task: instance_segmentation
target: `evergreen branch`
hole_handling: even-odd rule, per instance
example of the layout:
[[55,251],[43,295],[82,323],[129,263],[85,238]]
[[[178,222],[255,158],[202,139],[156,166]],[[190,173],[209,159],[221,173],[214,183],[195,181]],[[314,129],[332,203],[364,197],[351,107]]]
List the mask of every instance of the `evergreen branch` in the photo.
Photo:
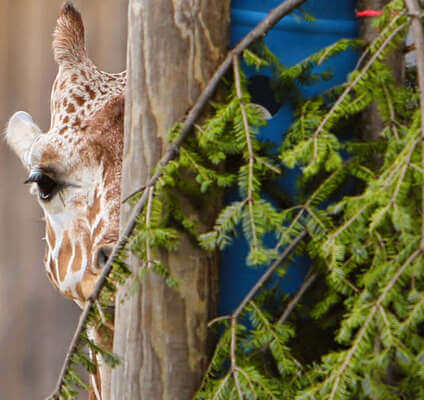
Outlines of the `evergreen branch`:
[[393,128],[395,137],[399,142],[399,135],[398,130],[396,125],[394,107],[388,90],[386,85],[383,83],[382,87],[387,101],[388,109],[389,107],[390,118],[390,122]]
[[[262,382],[258,382],[258,383],[262,388],[265,392],[266,390],[269,399],[273,399],[278,400],[278,398],[270,391],[268,387],[262,384],[260,383]],[[251,387],[253,386],[250,381],[250,377],[249,376],[243,369],[239,368],[240,374],[241,372],[249,383],[250,383]]]
[[[354,69],[352,70],[358,70],[363,61],[364,61],[369,54],[371,50],[372,44],[371,44],[367,46],[366,50],[362,53],[357,62]],[[381,38],[385,35],[387,30],[389,30],[400,17],[405,15],[405,12],[396,15],[386,27],[381,31],[380,36]]]
[[[300,208],[299,212],[296,214],[288,228],[285,229],[289,234],[303,214],[306,212],[308,213],[311,205],[315,202],[319,203],[320,196],[326,187],[333,182],[341,172],[339,168],[338,170],[333,171],[331,175],[325,179],[309,197],[307,201],[302,205],[296,206],[290,208],[293,209]],[[284,235],[279,242],[274,246],[274,250],[278,250],[281,246],[284,241]],[[331,193],[332,191],[331,189],[327,195]]]
[[239,372],[243,375],[247,382],[249,386],[252,393],[255,393],[254,385],[253,384],[249,378],[248,374],[246,374],[246,372],[241,369],[239,369]]
[[[412,19],[412,23],[411,28],[416,48],[416,57],[417,73],[420,95],[421,125],[422,155],[422,167],[424,170],[424,32],[422,24],[420,8],[416,0],[405,0],[409,13]],[[421,215],[422,219],[421,240],[421,250],[424,251],[424,178],[422,178],[422,200]]]
[[256,161],[260,163],[270,170],[277,174],[281,174],[281,170],[265,160],[263,157],[258,157],[257,156]]
[[97,299],[95,302],[96,307],[101,319],[102,324],[106,326],[107,324],[107,320],[105,316],[101,305],[99,301]]
[[218,400],[219,398],[219,396],[227,383],[228,380],[231,376],[231,372],[230,372],[226,374],[226,375],[222,380],[220,385],[219,385],[218,389],[215,393],[215,394],[212,399],[213,400]]
[[341,226],[333,233],[331,234],[329,239],[328,240],[328,241],[332,240],[333,241],[342,233],[352,224],[356,221],[359,216],[367,209],[367,206],[363,206],[346,222]]
[[[305,205],[301,205],[303,206],[299,206],[300,210],[299,211],[293,219],[288,228],[284,230],[286,230],[290,235],[290,232],[295,226],[299,219],[301,218],[305,211]],[[284,236],[276,245],[274,248],[276,251],[281,246],[284,240]]]
[[403,321],[402,320],[401,328],[402,330],[406,329],[411,325],[413,324],[415,319],[420,315],[422,315],[422,311],[424,308],[424,297],[422,294],[419,300],[419,301],[414,304],[413,308],[409,312],[409,314],[407,318]]
[[250,129],[246,111],[245,106],[243,102],[243,98],[241,86],[240,69],[238,56],[233,56],[233,63],[234,77],[236,90],[236,94],[239,100],[239,105],[242,117],[243,126],[244,128],[247,147],[248,155],[248,175],[248,186],[247,201],[249,210],[250,222],[253,239],[253,247],[256,248],[258,247],[258,239],[255,224],[253,209],[253,182],[254,170],[253,172],[254,165],[255,155],[253,151],[252,141],[251,140]]
[[288,304],[282,315],[280,317],[276,323],[281,324],[285,323],[288,318],[295,307],[299,302],[307,290],[313,283],[319,275],[318,272],[314,272],[303,282],[299,290],[295,296]]
[[424,169],[417,165],[413,163],[410,163],[410,166],[416,170],[421,174],[424,174]]
[[[194,125],[202,113],[205,107],[214,94],[221,80],[232,65],[233,57],[241,54],[250,45],[262,37],[285,16],[301,5],[307,0],[286,0],[275,8],[246,36],[232,49],[218,68],[198,98],[194,105],[190,110],[181,128],[179,137],[175,141],[159,162],[156,168],[156,171],[145,186],[145,188],[154,186],[161,176],[165,166],[177,156],[179,149],[190,134]],[[96,286],[85,305],[80,317],[79,322],[75,331],[66,355],[55,389],[49,398],[58,399],[65,383],[65,378],[69,371],[73,355],[74,355],[81,340],[81,335],[85,329],[94,304],[103,289],[112,270],[113,264],[118,260],[119,254],[125,247],[137,223],[137,218],[144,208],[147,201],[147,192],[144,190],[142,197],[133,209],[129,221],[115,247],[96,283]]]
[[371,308],[368,315],[357,334],[353,343],[350,349],[347,353],[345,360],[341,366],[335,373],[337,375],[330,394],[329,400],[334,400],[336,394],[341,380],[345,373],[360,344],[368,329],[369,325],[372,321],[376,312],[381,306],[387,295],[396,283],[407,267],[423,252],[419,249],[410,255],[410,256],[398,270],[380,295],[377,300]]
[[316,221],[317,223],[322,229],[325,233],[327,231],[327,227],[325,225],[321,220],[314,212],[310,207],[306,207],[305,210],[312,218],[312,219]]
[[[407,153],[402,161],[399,161],[397,165],[392,171],[386,180],[385,180],[383,188],[385,189],[391,185],[392,184],[392,180],[395,176],[399,170],[403,165],[405,169],[409,166],[413,151],[415,150],[415,146],[418,144],[421,139],[418,139],[413,142],[411,142],[410,146],[411,146]],[[389,168],[384,174],[382,174],[381,178],[387,174],[390,170]]]
[[[351,288],[353,292],[358,293],[361,291],[352,283],[347,279],[345,277],[341,277],[339,276],[336,278],[343,280],[343,282]],[[347,265],[349,265],[349,263],[353,261],[354,257],[352,254],[340,267],[340,270],[344,270]],[[367,244],[364,248],[368,248],[370,245],[371,244]]]
[[396,186],[390,203],[392,205],[396,203],[396,200],[400,190],[400,188],[404,180],[405,175],[409,166],[410,166],[410,161],[413,152],[417,143],[417,141],[416,140],[411,147],[410,151],[407,156],[402,170],[401,172]]
[[[317,156],[317,140],[318,136],[322,131],[327,123],[334,113],[346,98],[347,96],[362,78],[374,63],[380,56],[385,48],[389,45],[394,37],[403,29],[409,24],[405,23],[397,27],[384,41],[377,51],[373,55],[364,67],[347,87],[332,107],[313,134],[312,139],[313,137],[314,147],[313,160],[315,160]],[[375,42],[380,38],[376,38],[374,42]]]

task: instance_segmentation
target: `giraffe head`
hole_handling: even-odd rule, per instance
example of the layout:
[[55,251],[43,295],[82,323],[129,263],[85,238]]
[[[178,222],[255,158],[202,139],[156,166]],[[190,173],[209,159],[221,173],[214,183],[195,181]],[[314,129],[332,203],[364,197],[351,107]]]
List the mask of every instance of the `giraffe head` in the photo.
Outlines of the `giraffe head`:
[[18,156],[28,171],[27,183],[31,184],[31,191],[37,198],[43,210],[46,224],[46,249],[45,264],[49,278],[64,295],[76,300],[81,306],[90,295],[112,248],[119,236],[120,183],[122,160],[124,99],[123,94],[126,82],[126,74],[109,74],[98,70],[86,55],[84,28],[80,14],[70,3],[66,3],[61,10],[54,33],[53,50],[59,70],[51,93],[51,124],[48,132],[42,132],[29,114],[21,111],[14,114],[7,125],[6,140]]

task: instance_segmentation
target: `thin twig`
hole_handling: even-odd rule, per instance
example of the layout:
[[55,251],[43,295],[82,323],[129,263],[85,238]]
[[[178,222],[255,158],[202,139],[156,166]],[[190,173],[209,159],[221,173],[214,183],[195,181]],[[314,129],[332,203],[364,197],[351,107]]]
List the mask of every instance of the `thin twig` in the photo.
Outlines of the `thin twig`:
[[96,299],[95,304],[100,316],[102,324],[105,326],[106,326],[107,322],[107,320],[103,312],[102,306],[101,306],[99,301],[97,300]]
[[[369,44],[366,49],[361,55],[358,60],[353,70],[358,70],[363,62],[369,54],[371,49],[371,44]],[[398,14],[397,14],[385,28],[381,32],[379,36],[383,36],[387,30],[389,30],[397,19],[406,14],[403,12]]]
[[225,320],[231,319],[231,316],[227,315],[223,315],[225,316],[220,316],[212,319],[212,320],[208,322],[208,328],[215,324],[216,323]]
[[[240,54],[255,41],[265,36],[267,32],[285,16],[308,0],[286,0],[270,12],[264,20],[260,23],[232,49],[218,68],[188,114],[181,128],[180,135],[170,148],[158,163],[155,174],[151,178],[145,187],[151,187],[157,182],[161,175],[164,167],[177,156],[178,150],[191,132],[194,124],[200,116],[204,108],[212,97],[222,78],[226,73],[232,64],[233,57]],[[125,246],[136,225],[136,221],[138,216],[144,208],[147,200],[147,191],[144,191],[141,198],[132,211],[131,217],[112,253],[105,267],[96,284],[95,289],[86,303],[67,353],[54,391],[50,398],[58,398],[63,385],[65,376],[71,364],[71,359],[77,348],[81,334],[84,330],[87,322],[89,314],[92,309],[94,302],[98,297],[112,269],[113,264],[117,259],[120,252]]]
[[408,169],[410,165],[410,161],[416,145],[418,141],[415,141],[411,146],[411,148],[405,160],[405,162],[402,170],[399,176],[397,185],[396,185],[390,204],[395,204],[398,195],[402,184],[404,182],[404,178]]
[[248,156],[248,186],[247,201],[249,210],[250,222],[252,234],[252,240],[254,249],[258,247],[258,241],[255,224],[253,206],[254,199],[253,198],[253,186],[254,164],[255,156],[250,134],[250,128],[246,111],[245,106],[243,103],[243,98],[241,84],[239,60],[238,56],[236,54],[233,58],[233,62],[234,78],[237,98],[240,100],[240,108],[247,146]]
[[129,195],[124,198],[121,202],[121,204],[123,204],[125,203],[134,196],[139,193],[145,190],[146,188],[146,186],[144,185],[133,192]]
[[304,281],[301,287],[295,296],[288,304],[285,310],[279,319],[277,323],[279,324],[283,324],[288,318],[295,307],[303,296],[306,291],[312,284],[318,276],[318,272],[314,272]]
[[239,380],[238,375],[236,360],[236,330],[237,318],[232,318],[231,323],[231,348],[230,352],[231,364],[231,370],[233,374],[236,388],[239,400],[244,400]]
[[293,251],[297,246],[301,240],[305,238],[308,234],[306,230],[305,230],[295,238],[291,243],[278,257],[257,282],[245,297],[235,311],[233,312],[232,317],[235,318],[239,317],[241,313],[245,307],[256,294],[258,291],[274,272],[277,267],[285,260],[286,260]]
[[[407,167],[409,165],[411,157],[416,145],[418,144],[421,139],[420,137],[419,139],[416,139],[412,144],[411,142],[411,147],[408,152],[408,153],[405,158],[404,161],[398,163],[398,164],[390,173],[390,174],[384,183],[383,188],[384,189],[388,188],[392,183],[392,179],[396,176],[397,173],[404,163]],[[385,173],[381,175],[380,179],[390,170],[388,169]],[[408,148],[406,147],[406,145],[404,149]]]
[[[405,0],[409,13],[412,19],[411,29],[414,39],[416,50],[416,59],[417,73],[420,95],[421,125],[422,153],[422,167],[424,170],[424,31],[422,25],[420,8],[416,0]],[[420,245],[421,251],[424,251],[424,177],[422,180],[422,222],[421,243]]]
[[408,23],[404,23],[396,28],[384,41],[381,46],[374,54],[360,72],[344,91],[334,104],[313,134],[312,139],[314,143],[314,149],[313,156],[312,160],[315,161],[317,156],[317,140],[318,136],[322,131],[327,123],[343,101],[356,85],[362,78],[363,76],[378,58],[386,47],[398,33],[408,25]]

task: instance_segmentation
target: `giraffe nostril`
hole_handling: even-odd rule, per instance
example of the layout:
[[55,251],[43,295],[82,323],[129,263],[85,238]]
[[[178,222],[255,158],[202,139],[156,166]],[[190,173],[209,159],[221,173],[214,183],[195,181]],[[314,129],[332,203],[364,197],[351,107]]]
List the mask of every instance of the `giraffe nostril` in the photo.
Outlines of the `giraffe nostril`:
[[108,246],[104,246],[99,249],[97,255],[97,263],[98,267],[103,268],[105,267],[109,258],[112,253],[113,249],[113,247]]

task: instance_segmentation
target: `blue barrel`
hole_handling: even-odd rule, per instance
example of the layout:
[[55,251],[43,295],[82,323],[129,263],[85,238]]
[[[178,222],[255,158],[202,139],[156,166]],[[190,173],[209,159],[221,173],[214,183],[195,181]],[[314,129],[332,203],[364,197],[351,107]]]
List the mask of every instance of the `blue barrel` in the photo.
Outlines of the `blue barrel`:
[[[306,21],[298,11],[280,21],[268,34],[265,39],[266,44],[285,66],[291,66],[323,48],[343,38],[354,38],[358,36],[358,24],[355,18],[355,0],[309,0],[302,9],[316,19],[312,22]],[[219,313],[223,315],[232,313],[265,270],[265,267],[253,268],[247,267],[245,262],[248,252],[248,245],[244,237],[238,236],[230,247],[223,251],[220,274],[220,288]],[[281,0],[232,0],[231,45],[235,45],[250,31],[265,18],[268,12],[281,3]],[[358,55],[354,52],[349,51],[332,58],[313,72],[331,70],[334,78],[302,89],[307,96],[317,95],[346,80],[347,74],[354,68]],[[288,103],[272,111],[273,116],[266,127],[262,128],[259,137],[280,144],[284,133],[293,120],[293,112]],[[297,292],[308,270],[308,261],[299,257],[289,267],[279,286],[286,293]],[[261,82],[270,72],[265,70],[258,72],[246,66],[245,71],[251,81],[256,83],[254,89],[264,91],[262,99],[272,96],[265,84],[261,90]],[[296,172],[284,178],[281,184],[283,189],[294,197],[296,190]]]

